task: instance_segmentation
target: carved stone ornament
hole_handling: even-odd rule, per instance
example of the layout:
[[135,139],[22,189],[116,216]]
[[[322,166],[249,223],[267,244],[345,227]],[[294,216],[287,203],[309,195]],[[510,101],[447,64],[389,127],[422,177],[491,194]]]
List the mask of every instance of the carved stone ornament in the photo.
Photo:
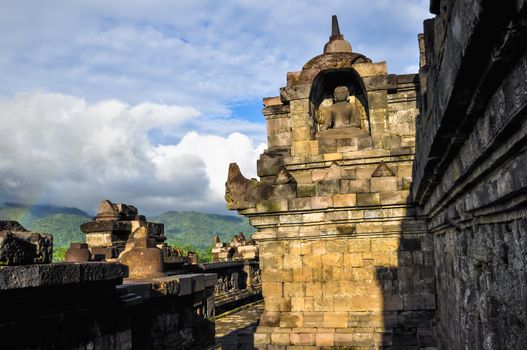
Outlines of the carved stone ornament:
[[226,199],[228,209],[247,209],[255,206],[257,201],[260,200],[260,195],[261,189],[256,179],[248,179],[243,176],[238,165],[232,162],[229,166],[228,178],[226,184],[225,201]]

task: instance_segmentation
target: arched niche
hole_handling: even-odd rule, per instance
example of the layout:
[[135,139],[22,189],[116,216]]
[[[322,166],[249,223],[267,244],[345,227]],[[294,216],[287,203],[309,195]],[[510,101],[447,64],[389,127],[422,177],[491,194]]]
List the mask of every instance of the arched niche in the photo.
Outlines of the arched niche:
[[321,71],[315,78],[312,83],[309,100],[310,100],[310,114],[312,118],[312,134],[314,135],[318,130],[318,126],[323,123],[324,116],[324,109],[333,103],[333,97],[334,89],[339,86],[347,86],[350,93],[349,101],[355,104],[361,115],[361,128],[371,135],[369,111],[367,96],[363,81],[359,74],[353,68],[343,68],[341,69],[332,69]]

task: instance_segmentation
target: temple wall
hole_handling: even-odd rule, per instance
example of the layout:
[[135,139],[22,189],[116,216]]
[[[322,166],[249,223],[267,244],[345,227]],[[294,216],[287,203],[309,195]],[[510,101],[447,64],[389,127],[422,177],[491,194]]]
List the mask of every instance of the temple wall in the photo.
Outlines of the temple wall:
[[23,349],[187,349],[197,348],[204,349],[214,345],[214,322],[209,319],[214,313],[214,289],[215,275],[198,274],[172,277],[169,284],[167,280],[147,281],[132,281],[122,284],[123,278],[127,276],[127,267],[120,264],[101,262],[84,263],[61,263],[4,267],[0,269],[0,332],[4,348]]
[[431,8],[437,17],[425,22],[425,31],[421,41],[421,63],[420,78],[423,85],[422,93],[421,116],[417,123],[417,141],[414,177],[413,197],[428,218],[428,229],[434,237],[437,295],[436,335],[441,349],[527,349],[527,275],[525,270],[527,241],[525,200],[527,159],[527,54],[527,30],[524,23],[527,11],[525,2],[478,1],[432,1]]

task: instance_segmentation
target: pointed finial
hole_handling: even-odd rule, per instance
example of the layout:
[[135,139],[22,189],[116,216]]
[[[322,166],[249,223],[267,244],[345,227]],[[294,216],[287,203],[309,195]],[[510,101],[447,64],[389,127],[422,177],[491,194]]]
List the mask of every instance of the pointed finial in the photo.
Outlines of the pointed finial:
[[328,42],[324,48],[324,53],[347,52],[352,52],[352,48],[350,43],[344,39],[344,36],[340,32],[337,16],[333,14],[332,19],[332,32]]
[[340,31],[338,23],[338,20],[336,15],[333,15],[332,18],[332,36],[340,35]]

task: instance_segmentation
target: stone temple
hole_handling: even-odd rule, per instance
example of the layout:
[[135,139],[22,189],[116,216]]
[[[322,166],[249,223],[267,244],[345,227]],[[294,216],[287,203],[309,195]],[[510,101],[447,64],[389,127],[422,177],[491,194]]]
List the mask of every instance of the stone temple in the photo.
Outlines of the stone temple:
[[332,20],[332,33],[321,54],[306,62],[300,71],[287,73],[287,84],[280,89],[280,96],[263,99],[269,145],[256,163],[259,180],[245,178],[236,164],[230,164],[226,189],[227,206],[245,216],[258,231],[251,237],[258,242],[264,307],[253,341],[257,349],[305,349],[328,348],[359,349],[527,349],[527,282],[526,266],[527,240],[525,194],[527,119],[527,3],[521,1],[501,3],[490,1],[431,1],[430,9],[437,17],[424,21],[424,34],[419,35],[420,74],[395,75],[388,72],[386,62],[372,62],[366,55],[356,52],[342,34],[335,15]]
[[[255,337],[256,344],[263,349],[267,345],[311,345],[324,346],[381,345],[389,336],[418,337],[423,344],[432,342],[430,324],[435,308],[433,257],[433,239],[410,196],[410,188],[415,148],[415,123],[418,115],[419,79],[417,74],[403,75],[388,74],[386,62],[373,62],[363,54],[353,52],[352,46],[340,32],[337,19],[333,17],[332,34],[322,54],[309,60],[300,71],[287,73],[287,85],[280,89],[280,96],[264,99],[268,133],[268,147],[257,162],[259,181],[244,179],[235,165],[230,166],[227,187],[229,208],[238,209],[259,231],[252,237],[259,242],[263,292],[266,307]],[[405,318],[413,320],[415,326],[399,332],[396,326]]]
[[374,62],[363,54],[355,52],[333,16],[331,34],[321,54],[308,61],[299,71],[287,73],[285,85],[276,97],[263,98],[263,113],[267,122],[268,146],[256,163],[259,179],[246,179],[235,162],[229,165],[225,197],[228,207],[247,217],[258,231],[250,237],[239,231],[226,243],[216,236],[212,250],[213,262],[199,263],[197,254],[169,246],[163,224],[150,222],[134,206],[103,200],[94,220],[80,225],[86,242],[71,244],[63,263],[52,263],[53,235],[29,231],[15,221],[0,221],[0,349],[255,349],[266,350],[362,349],[420,350],[445,349],[527,349],[527,2],[523,0],[500,2],[493,0],[432,0],[429,7],[435,18],[424,21],[424,33],[417,36],[420,53],[418,74],[391,75],[385,62]]

